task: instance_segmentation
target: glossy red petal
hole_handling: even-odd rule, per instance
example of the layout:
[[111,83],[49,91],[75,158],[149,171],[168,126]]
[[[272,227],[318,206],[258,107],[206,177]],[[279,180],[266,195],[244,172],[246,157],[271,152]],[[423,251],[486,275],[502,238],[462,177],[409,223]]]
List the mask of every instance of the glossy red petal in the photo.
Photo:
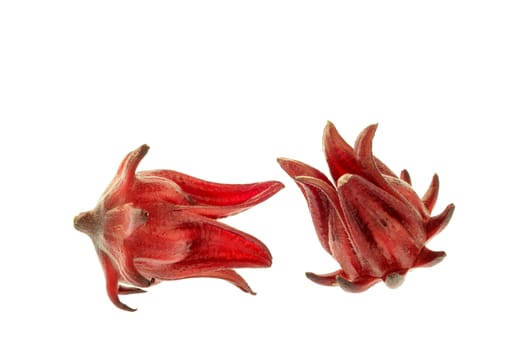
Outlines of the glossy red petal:
[[385,176],[385,178],[394,191],[393,192],[397,198],[402,200],[413,207],[419,214],[423,220],[427,220],[429,217],[429,213],[427,209],[417,194],[409,184],[401,179]]
[[[328,253],[332,254],[328,241],[329,230],[328,225],[328,219],[330,211],[330,205],[326,196],[320,193],[318,189],[303,185],[300,181],[296,182],[307,202],[318,238],[322,246]],[[305,176],[316,178],[319,180],[328,184],[330,183],[329,179],[323,174],[316,169],[309,166],[301,162],[284,158],[277,158],[278,162],[283,170],[290,176],[295,179],[296,177]]]
[[177,184],[186,196],[187,205],[180,209],[186,209],[211,218],[220,218],[236,214],[246,210],[268,199],[284,187],[283,184],[277,181],[270,181],[247,184],[224,184],[207,181],[178,172],[171,170],[153,170],[155,171],[140,172],[137,176],[155,176],[165,178]]
[[160,202],[169,203],[176,205],[187,205],[192,203],[190,196],[185,193],[176,183],[163,177],[145,174],[142,172],[136,174],[134,185],[126,194],[130,201],[138,203],[142,206],[147,206],[151,204],[155,204]]
[[[331,175],[335,182],[343,175],[347,173],[365,176],[358,156],[355,151],[341,136],[335,127],[331,122],[327,122],[323,135],[323,146],[326,159],[329,166]],[[382,174],[392,176],[396,175],[384,164],[378,159],[373,157],[377,167]]]
[[[183,254],[178,255],[183,259],[170,260],[168,256],[161,256],[156,259],[151,257],[161,251],[170,251],[158,246],[144,248],[142,244],[137,244],[136,252],[137,257],[134,261],[136,267],[144,276],[161,280],[179,279],[191,275],[195,272],[209,271],[220,269],[246,267],[266,267],[271,266],[272,258],[268,248],[259,240],[241,231],[211,219],[185,211],[172,211],[164,213],[155,222],[154,231],[150,232],[151,239],[144,243],[153,241],[160,245],[165,241],[167,247],[171,247],[171,242],[175,242],[177,246],[183,248]],[[144,241],[137,240],[137,243],[142,243]],[[151,217],[153,221],[153,212]]]
[[362,273],[361,259],[357,250],[353,235],[348,230],[348,226],[345,222],[345,218],[342,210],[335,190],[332,185],[325,182],[319,179],[307,176],[300,176],[295,178],[297,182],[320,198],[329,205],[330,211],[327,213],[328,217],[328,241],[329,251],[338,262],[347,275],[351,278],[358,276]]
[[360,166],[355,154],[354,150],[341,136],[335,127],[331,122],[327,122],[323,135],[323,146],[325,155],[330,171],[332,178],[336,181],[343,175],[347,173],[360,174],[361,172]]
[[[390,193],[395,195],[395,192],[383,176],[378,167],[372,152],[372,142],[377,128],[377,124],[373,124],[364,129],[358,136],[355,143],[355,151],[359,162],[362,175],[365,178],[370,182]],[[397,177],[393,173],[390,177]]]
[[276,181],[272,181],[244,184],[225,184],[207,181],[172,170],[154,170],[152,171],[140,172],[141,175],[152,175],[166,178],[174,182],[186,193],[191,197],[195,204],[201,204],[222,206],[239,205],[249,200],[254,200],[260,196],[267,198],[269,189],[282,188],[282,184]]
[[309,176],[298,176],[294,178],[307,200],[312,218],[319,240],[326,251],[333,255],[333,251],[330,242],[330,217],[333,215],[340,215],[341,212],[339,206],[335,189],[331,183],[326,182],[321,179]]
[[410,268],[426,240],[426,236],[421,223],[421,217],[412,208],[389,193],[379,188],[360,176],[354,175],[345,175],[338,181],[338,193],[346,219],[349,231],[355,243],[356,250],[360,252],[366,261],[370,276],[381,277],[387,272]]
[[151,230],[139,233],[125,242],[125,249],[133,255],[131,263],[135,269],[137,259],[143,262],[150,262],[154,264],[159,264],[176,263],[182,261],[190,254],[191,244],[193,237],[185,231],[179,231],[175,229],[164,229],[167,230],[160,233],[155,233]]
[[317,236],[322,246],[328,253],[333,254],[329,242],[329,226],[328,219],[330,216],[331,207],[326,197],[320,194],[318,190],[314,189],[299,182],[296,182],[303,193],[306,199]]
[[332,183],[323,173],[316,169],[302,162],[295,160],[281,157],[277,159],[278,162],[281,167],[290,177],[294,178],[300,176],[307,176],[311,177],[316,178],[327,183]]
[[210,205],[202,204],[182,205],[178,207],[178,210],[186,210],[196,214],[199,214],[214,219],[221,218],[237,214],[242,212],[266,200],[285,187],[283,184],[277,181],[260,182],[261,187],[261,191],[255,196],[239,204],[225,205]]
[[141,270],[153,275],[159,275],[162,280],[178,280],[192,278],[214,278],[224,280],[234,285],[243,291],[250,294],[254,295],[256,294],[242,277],[232,269],[219,269],[215,266],[211,266],[205,263],[197,264],[190,266],[187,264],[182,263],[178,265],[176,264],[165,264],[161,261],[154,262],[150,260],[142,259],[137,259],[137,264]]

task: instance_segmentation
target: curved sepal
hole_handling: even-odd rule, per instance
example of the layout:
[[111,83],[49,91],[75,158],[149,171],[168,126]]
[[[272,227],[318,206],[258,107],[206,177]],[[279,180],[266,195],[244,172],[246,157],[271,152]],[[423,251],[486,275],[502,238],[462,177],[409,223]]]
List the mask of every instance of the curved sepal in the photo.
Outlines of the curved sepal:
[[146,291],[142,289],[138,288],[125,286],[119,285],[118,290],[118,294],[121,295],[125,295],[142,293],[146,293]]
[[434,207],[438,197],[439,187],[439,178],[437,174],[434,174],[430,185],[428,189],[422,198],[422,201],[429,213],[431,213]]
[[119,283],[120,277],[118,272],[111,261],[111,260],[104,252],[98,251],[99,258],[105,274],[106,286],[106,291],[109,298],[115,306],[123,310],[128,311],[136,311],[136,309],[131,308],[125,304],[121,302],[118,296],[119,294]]
[[229,269],[225,269],[223,270],[219,270],[196,272],[192,275],[188,275],[187,278],[194,278],[203,277],[221,279],[231,283],[243,291],[250,294],[254,295],[256,294],[251,288],[248,284],[238,273],[233,270]]
[[442,261],[446,256],[446,253],[443,251],[432,251],[425,247],[423,247],[414,265],[414,267],[430,267],[435,265]]
[[340,288],[347,292],[355,293],[359,293],[365,291],[375,284],[381,280],[378,278],[366,276],[361,277],[353,281],[351,281],[340,275],[336,278],[338,284]]
[[317,274],[310,272],[308,272],[305,274],[308,279],[315,283],[325,286],[336,286],[337,284],[337,276],[341,275],[342,271],[343,270],[338,270],[336,271],[331,273],[325,274]]
[[404,181],[409,185],[411,185],[412,184],[411,177],[408,171],[409,170],[403,169],[400,174],[400,179]]
[[[114,207],[119,203],[126,200],[127,196],[121,194],[124,194],[129,190],[135,179],[135,173],[138,166],[141,161],[147,153],[149,149],[148,145],[144,144],[135,150],[127,154],[121,163],[117,172],[117,173],[110,184],[103,193],[102,198],[106,197],[106,207]],[[118,190],[117,192],[113,193],[114,190]]]
[[430,218],[426,225],[427,240],[429,240],[447,226],[451,219],[454,212],[455,208],[454,204],[449,204],[442,213],[436,216]]

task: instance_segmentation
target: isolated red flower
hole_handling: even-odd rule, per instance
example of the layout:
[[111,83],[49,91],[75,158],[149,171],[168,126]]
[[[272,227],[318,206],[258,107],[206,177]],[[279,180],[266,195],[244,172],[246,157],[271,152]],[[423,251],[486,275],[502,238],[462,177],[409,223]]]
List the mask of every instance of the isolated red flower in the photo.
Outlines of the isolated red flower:
[[372,125],[363,130],[357,138],[354,149],[346,143],[329,121],[324,131],[323,144],[326,158],[335,186],[326,176],[316,169],[298,161],[282,158],[278,159],[281,166],[297,183],[307,201],[318,237],[323,247],[340,264],[341,269],[329,274],[320,275],[312,273],[306,274],[309,279],[321,285],[339,285],[342,289],[352,292],[362,292],[382,279],[391,289],[401,285],[408,270],[415,267],[431,266],[441,261],[445,256],[445,252],[434,252],[425,247],[426,242],[444,228],[451,219],[455,207],[451,203],[441,214],[432,217],[431,212],[437,200],[439,185],[438,175],[434,175],[429,188],[421,199],[412,188],[409,174],[405,169],[398,178],[386,165],[372,155],[372,142],[377,126]]
[[92,240],[105,273],[107,294],[116,307],[129,311],[135,311],[119,300],[119,294],[143,293],[145,288],[162,281],[196,277],[211,277],[227,280],[246,292],[254,294],[247,282],[232,268],[251,267],[269,267],[272,262],[271,254],[263,243],[251,236],[216,220],[228,216],[239,213],[267,199],[284,187],[280,182],[272,181],[248,184],[222,184],[205,181],[171,170],[135,171],[149,148],[146,144],[126,156],[122,162],[115,177],[100,199],[95,209],[80,214],[74,218],[74,228],[87,234]]

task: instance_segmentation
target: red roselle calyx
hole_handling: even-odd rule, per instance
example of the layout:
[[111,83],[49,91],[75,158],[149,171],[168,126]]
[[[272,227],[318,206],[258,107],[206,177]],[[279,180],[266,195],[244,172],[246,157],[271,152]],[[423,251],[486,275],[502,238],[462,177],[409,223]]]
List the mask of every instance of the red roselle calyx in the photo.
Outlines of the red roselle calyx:
[[434,175],[428,191],[420,198],[412,188],[409,173],[403,169],[399,178],[384,164],[372,154],[372,142],[377,126],[372,125],[364,129],[358,137],[353,148],[344,141],[333,125],[329,121],[324,131],[323,144],[326,158],[334,184],[319,170],[298,161],[282,158],[278,159],[281,166],[296,182],[307,201],[318,237],[323,247],[340,265],[340,269],[332,273],[321,275],[308,272],[307,277],[318,284],[331,286],[338,285],[344,290],[352,292],[362,292],[382,279],[391,288],[400,286],[408,270],[415,267],[431,266],[441,261],[445,256],[445,252],[434,252],[425,247],[426,242],[443,229],[451,219],[455,207],[451,203],[440,215],[430,216],[437,199],[439,184],[438,176]]
[[115,177],[103,194],[94,210],[78,214],[74,220],[74,228],[87,234],[92,240],[105,273],[107,295],[117,307],[129,311],[135,311],[120,301],[119,295],[145,292],[142,289],[165,280],[174,280],[195,277],[209,277],[223,279],[232,283],[244,291],[254,294],[247,282],[232,268],[255,267],[270,267],[273,260],[268,249],[262,242],[251,236],[216,220],[239,213],[266,200],[284,187],[280,182],[272,181],[248,184],[222,184],[206,181],[171,170],[136,171],[138,165],[149,149],[148,145],[143,145],[124,158]]

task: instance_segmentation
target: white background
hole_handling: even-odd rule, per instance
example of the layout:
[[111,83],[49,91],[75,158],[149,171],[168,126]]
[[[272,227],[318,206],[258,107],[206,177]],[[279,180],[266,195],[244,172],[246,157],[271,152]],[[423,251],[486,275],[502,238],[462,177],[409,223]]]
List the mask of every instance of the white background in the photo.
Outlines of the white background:
[[[4,349],[52,348],[77,349],[124,348],[179,349],[366,348],[439,349],[454,347],[523,349],[523,269],[523,129],[525,81],[525,11],[520,1],[219,1],[1,1],[0,6],[0,116],[1,182],[0,272],[0,347]],[[237,183],[280,179],[287,187],[266,202],[225,222],[261,238],[273,252],[274,264],[270,269],[240,270],[257,294],[251,297],[222,280],[198,279],[162,283],[141,295],[121,297],[138,312],[129,313],[116,309],[105,296],[103,274],[89,238],[73,229],[72,221],[75,214],[93,207],[125,154],[146,142],[152,147],[139,169],[170,168],[213,181]],[[306,205],[298,188],[274,161],[277,156],[299,159],[327,172],[321,145],[322,129],[330,119],[350,144],[369,123],[380,123],[374,142],[375,154],[397,172],[408,167],[417,193],[424,193],[434,171],[440,175],[442,187],[435,213],[454,201],[457,210],[449,226],[429,244],[430,249],[447,251],[447,258],[435,267],[410,271],[402,288],[391,290],[381,283],[358,295],[313,284],[304,277],[305,270],[324,274],[338,267],[318,243]]]

